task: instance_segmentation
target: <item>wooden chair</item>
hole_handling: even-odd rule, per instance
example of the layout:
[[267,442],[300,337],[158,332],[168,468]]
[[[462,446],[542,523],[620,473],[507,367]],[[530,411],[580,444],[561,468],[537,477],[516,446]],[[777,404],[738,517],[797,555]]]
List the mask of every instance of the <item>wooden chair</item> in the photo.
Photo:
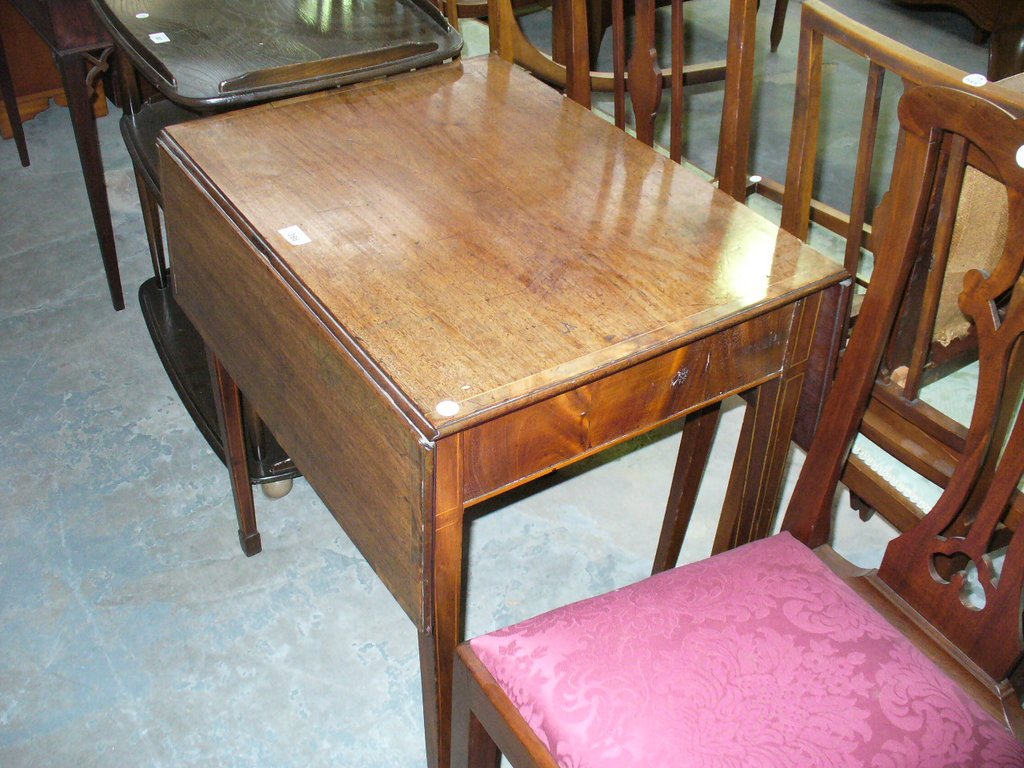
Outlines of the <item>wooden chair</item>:
[[[876,163],[876,152],[886,126],[881,123],[882,90],[887,76],[898,78],[905,89],[915,85],[940,85],[962,88],[967,73],[900,43],[838,12],[818,0],[808,0],[802,4],[796,92],[787,169],[784,183],[770,178],[761,179],[751,187],[751,193],[760,194],[783,205],[782,226],[802,239],[807,237],[810,222],[814,222],[840,235],[846,240],[845,263],[851,274],[859,273],[862,248],[871,251],[872,190],[885,188],[884,167]],[[849,206],[842,210],[835,201],[830,204],[823,202],[818,194],[817,177],[825,174],[819,155],[819,138],[825,80],[824,67],[834,60],[826,57],[826,40],[840,53],[858,57],[864,61],[866,69],[864,104],[856,155],[855,175],[848,193]],[[987,97],[1012,108],[1020,99],[992,84],[983,87]]]
[[746,191],[749,137],[753,98],[754,39],[757,5],[756,0],[730,0],[727,60],[697,65],[684,65],[683,0],[671,0],[670,49],[662,55],[672,62],[666,69],[660,65],[656,41],[655,0],[636,0],[633,40],[627,40],[625,0],[611,0],[613,72],[594,71],[590,42],[587,0],[569,0],[556,7],[556,22],[566,30],[566,64],[560,64],[537,49],[522,32],[510,0],[488,0],[492,52],[531,71],[536,77],[564,90],[569,97],[590,108],[593,91],[614,93],[614,118],[619,128],[627,125],[627,94],[637,137],[650,145],[654,143],[655,121],[661,105],[663,88],[670,89],[670,156],[677,161],[682,160],[683,129],[683,85],[725,79],[725,94],[716,173],[721,189],[741,200]]
[[[1021,605],[1024,582],[1024,532],[993,552],[1014,489],[1024,471],[1024,424],[1014,424],[1005,447],[997,438],[1006,407],[1019,393],[1006,390],[1004,372],[1024,366],[1019,340],[1024,333],[1024,122],[976,93],[922,86],[905,94],[899,108],[902,130],[888,202],[902,223],[883,232],[875,273],[779,534],[503,629],[461,645],[456,656],[453,735],[454,767],[495,765],[499,748],[514,766],[681,766],[766,764],[791,765],[1019,766],[1024,764],[1024,715],[1019,694],[1024,647]],[[936,240],[932,211],[949,217],[966,155],[1009,189],[1011,237],[991,275],[974,270],[965,277],[960,304],[978,327],[981,365],[977,401],[964,452],[949,486],[929,515],[890,543],[878,572],[857,570],[828,547],[836,488],[915,266]],[[995,311],[996,298],[1012,293],[1005,317]]]
[[[886,216],[882,204],[871,217],[870,192],[880,182],[872,172],[880,129],[880,105],[885,74],[901,78],[904,88],[925,84],[963,87],[968,74],[924,55],[847,18],[816,0],[803,3],[794,117],[785,187],[769,179],[756,184],[756,191],[782,202],[782,227],[804,239],[813,220],[845,237],[845,266],[864,286],[863,253],[872,249],[872,222],[879,227]],[[922,391],[926,384],[978,358],[972,326],[957,307],[958,282],[969,268],[990,269],[1002,252],[1007,230],[1006,191],[969,157],[956,194],[962,203],[947,220],[934,222],[938,239],[935,265],[920,264],[902,305],[896,334],[891,341],[860,431],[890,458],[944,488],[963,449],[965,428],[930,404]],[[824,48],[826,39],[869,61],[855,176],[850,194],[849,214],[815,200],[814,189],[823,85]],[[851,457],[843,477],[865,517],[876,510],[900,530],[907,530],[922,513],[905,493],[859,453]],[[995,83],[979,88],[988,98],[1016,115],[1024,115],[1024,96]],[[674,563],[671,550],[658,565],[662,568]]]
[[[897,335],[892,340],[861,426],[862,437],[842,476],[864,518],[877,512],[899,530],[907,530],[923,513],[901,478],[908,470],[941,487],[946,485],[963,449],[965,429],[930,402],[927,384],[977,359],[976,342],[970,325],[957,307],[958,279],[971,267],[987,268],[999,258],[1006,238],[1006,195],[1003,187],[969,162],[964,174],[963,203],[939,231],[938,262],[931,273],[920,264],[901,309]],[[872,215],[870,201],[872,189],[887,182],[874,155],[884,127],[880,123],[883,81],[887,73],[900,78],[905,89],[923,84],[965,87],[967,73],[926,56],[848,18],[816,0],[807,0],[802,8],[796,96],[785,185],[766,177],[750,189],[782,204],[781,227],[806,240],[812,221],[845,238],[844,264],[862,289],[867,283],[861,261],[876,239],[872,223],[881,224],[885,205]],[[816,199],[815,180],[824,174],[818,156],[818,136],[822,113],[826,39],[846,53],[865,59],[867,72],[862,121],[848,212]],[[672,567],[677,561],[694,500],[688,496],[677,504],[674,496],[669,502],[652,572]],[[740,531],[723,515],[712,551],[718,552],[767,533],[767,524],[756,531]],[[1024,114],[1024,97],[998,84],[987,84],[981,89],[988,98],[1016,115]],[[807,448],[807,431],[797,434],[797,443]]]

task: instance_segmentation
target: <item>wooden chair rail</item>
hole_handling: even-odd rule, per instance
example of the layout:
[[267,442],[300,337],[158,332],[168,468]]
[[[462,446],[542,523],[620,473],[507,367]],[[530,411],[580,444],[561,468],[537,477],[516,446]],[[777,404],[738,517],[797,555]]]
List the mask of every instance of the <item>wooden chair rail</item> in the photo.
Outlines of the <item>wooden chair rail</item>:
[[[846,237],[845,267],[852,276],[859,272],[861,251],[885,240],[889,213],[900,221],[896,229],[908,227],[907,210],[896,211],[890,193],[871,217],[866,204],[880,115],[878,108],[883,77],[888,70],[902,79],[908,93],[921,84],[975,90],[963,82],[966,73],[923,55],[853,21],[816,0],[807,0],[803,6],[796,97],[786,185],[768,178],[748,187],[782,203],[782,228],[806,239],[810,221],[815,221]],[[920,398],[922,386],[977,358],[977,338],[966,319],[967,330],[946,346],[934,341],[940,301],[954,304],[964,275],[946,268],[955,261],[966,261],[965,270],[979,263],[959,228],[960,195],[966,196],[968,173],[975,184],[982,177],[1000,193],[1004,188],[991,178],[999,178],[998,170],[986,155],[964,141],[948,139],[939,148],[944,164],[922,226],[921,249],[900,304],[895,328],[858,429],[895,460],[945,488],[964,450],[966,429]],[[813,198],[823,78],[825,37],[868,61],[865,108],[849,214]],[[866,516],[873,508],[900,530],[906,530],[922,514],[895,487],[854,457],[846,474],[855,504]],[[687,520],[668,509],[654,570],[668,568],[677,560]],[[1024,95],[997,83],[978,89],[987,100],[1013,116],[1024,116]],[[1011,414],[1006,414],[997,427],[995,440],[1003,440]],[[960,235],[963,254],[951,259],[951,241]],[[947,275],[954,281],[951,296],[942,296]],[[1005,524],[1014,527],[1020,515],[1014,513]],[[854,311],[863,297],[850,297]],[[906,137],[903,133],[897,142],[897,154]],[[1006,385],[1011,389],[1020,383],[1012,379]]]
[[[811,0],[802,6],[800,51],[798,61],[798,91],[795,105],[789,164],[785,184],[767,178],[751,186],[751,190],[783,204],[782,227],[804,239],[807,235],[809,223],[812,219],[847,239],[845,266],[855,275],[861,249],[870,250],[870,212],[866,210],[871,169],[879,125],[879,106],[883,81],[887,73],[901,79],[906,87],[924,84],[962,88],[968,73],[919,52],[843,15],[817,0]],[[818,104],[823,83],[823,47],[826,38],[867,61],[869,67],[855,176],[849,211],[841,212],[814,199],[813,188],[820,115]],[[997,83],[988,83],[984,88],[985,96],[1016,114],[1024,113],[1024,97]]]
[[[567,0],[555,8],[555,28],[564,30],[566,40],[564,65],[542,52],[526,36],[517,22],[513,0],[489,0],[489,21],[492,52],[505,60],[519,64],[545,82],[564,90],[569,97],[590,108],[593,92],[613,92],[615,123],[625,129],[628,93],[637,137],[649,144],[654,144],[654,123],[666,88],[671,94],[669,157],[681,162],[684,124],[682,101],[683,86],[725,79],[725,102],[722,118],[716,174],[721,188],[736,199],[745,199],[753,96],[754,35],[756,16],[756,0],[730,0],[727,58],[723,61],[683,64],[683,0],[671,0],[670,50],[663,56],[672,63],[662,69],[655,53],[655,20],[656,0],[638,0],[635,4],[635,40],[627,47],[625,28],[625,3],[621,0],[611,1],[613,72],[594,70],[587,6],[584,0]],[[626,55],[627,48],[632,48],[628,61]]]
[[[548,84],[560,89],[566,89],[568,82],[568,65],[557,61],[536,47],[524,33],[518,23],[508,23],[504,21],[510,16],[515,19],[515,7],[512,0],[496,0],[488,18],[493,19],[489,26],[492,37],[492,49],[504,58],[521,66]],[[684,84],[689,85],[704,84],[725,79],[726,60],[719,60],[683,66]],[[593,92],[614,92],[616,87],[614,71],[593,71],[589,73],[590,82],[589,89]],[[671,81],[672,66],[660,72],[664,88]]]

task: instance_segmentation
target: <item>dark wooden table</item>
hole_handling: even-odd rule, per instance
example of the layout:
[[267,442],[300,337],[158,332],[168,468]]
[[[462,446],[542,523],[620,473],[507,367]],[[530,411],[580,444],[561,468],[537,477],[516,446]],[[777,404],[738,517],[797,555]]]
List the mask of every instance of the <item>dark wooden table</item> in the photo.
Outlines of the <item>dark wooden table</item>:
[[[113,47],[110,36],[94,14],[88,0],[9,0],[10,4],[25,18],[51,50],[60,73],[70,112],[84,179],[112,303],[116,310],[124,309],[124,303],[108,201],[99,140],[92,103],[94,91],[92,84],[95,77],[106,70]],[[17,120],[8,103],[8,110],[22,156],[23,164],[27,164],[27,156]],[[0,82],[5,95],[14,93],[9,83]],[[0,77],[6,68],[0,65]],[[5,58],[0,50],[0,64]]]
[[343,3],[298,3],[293,0],[156,0],[142,4],[136,0],[92,0],[98,15],[138,70],[169,99],[178,104],[206,112],[262,101],[269,101],[432,65],[459,53],[461,38],[444,20],[438,9],[425,0],[355,0]]
[[519,70],[495,58],[481,58],[173,127],[160,144],[174,295],[213,353],[229,400],[239,385],[419,630],[428,761],[433,766],[448,764],[452,655],[460,633],[465,507],[737,392],[750,393],[744,434],[729,496],[746,517],[772,516],[800,390],[821,389],[812,350],[833,340],[842,269],[699,178]]
[[990,34],[990,46],[988,76],[989,80],[997,80],[1024,71],[1024,0],[896,0],[901,5],[935,6],[953,9],[963,14],[980,30]]

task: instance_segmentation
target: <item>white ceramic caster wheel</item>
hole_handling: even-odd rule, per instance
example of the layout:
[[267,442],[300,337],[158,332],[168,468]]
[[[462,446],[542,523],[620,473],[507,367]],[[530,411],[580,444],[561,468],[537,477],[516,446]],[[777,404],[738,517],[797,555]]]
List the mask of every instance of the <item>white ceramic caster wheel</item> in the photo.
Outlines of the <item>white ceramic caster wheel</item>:
[[293,487],[293,478],[287,478],[282,480],[269,482],[260,484],[260,487],[265,497],[272,499],[278,499],[283,497],[289,493]]

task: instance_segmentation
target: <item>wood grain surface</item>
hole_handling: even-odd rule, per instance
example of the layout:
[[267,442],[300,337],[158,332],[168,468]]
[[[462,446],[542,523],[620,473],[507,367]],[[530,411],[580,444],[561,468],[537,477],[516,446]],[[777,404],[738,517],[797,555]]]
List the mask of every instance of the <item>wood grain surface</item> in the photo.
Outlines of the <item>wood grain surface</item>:
[[[173,152],[194,158],[243,220],[259,234],[273,268],[307,297],[356,355],[375,361],[378,381],[428,436],[444,434],[622,367],[713,332],[724,319],[731,324],[784,303],[836,279],[838,267],[703,181],[500,60],[487,58],[386,81],[172,128]],[[298,225],[312,242],[291,246],[278,230]],[[458,413],[445,415],[435,407],[446,400],[458,403]]]

